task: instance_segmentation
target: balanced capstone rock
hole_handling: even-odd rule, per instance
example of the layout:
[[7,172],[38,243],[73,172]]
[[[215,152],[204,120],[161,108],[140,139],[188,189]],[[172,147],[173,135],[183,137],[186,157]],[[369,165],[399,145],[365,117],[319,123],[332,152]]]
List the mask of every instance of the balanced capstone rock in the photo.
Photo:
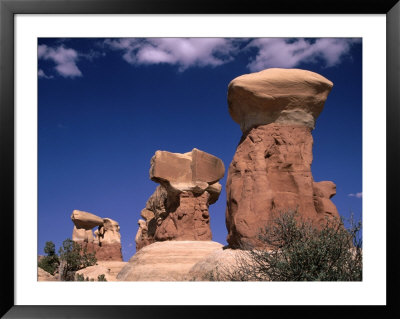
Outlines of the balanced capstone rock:
[[336,194],[336,185],[331,182],[314,182],[311,171],[313,138],[310,131],[314,128],[316,119],[322,110],[326,99],[333,86],[332,82],[320,75],[313,72],[297,69],[268,69],[260,72],[244,75],[232,80],[228,87],[228,98],[229,112],[233,120],[240,125],[243,135],[228,170],[226,189],[227,196],[226,223],[228,232],[227,241],[231,247],[262,247],[266,246],[259,238],[260,233],[280,212],[297,211],[299,216],[319,225],[331,217],[339,219],[338,211],[330,198]]

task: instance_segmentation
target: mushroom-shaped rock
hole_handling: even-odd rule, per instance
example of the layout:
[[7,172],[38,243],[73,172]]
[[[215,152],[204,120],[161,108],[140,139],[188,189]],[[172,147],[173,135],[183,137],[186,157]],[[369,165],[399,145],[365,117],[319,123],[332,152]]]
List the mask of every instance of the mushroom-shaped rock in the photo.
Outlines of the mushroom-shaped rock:
[[329,217],[340,218],[335,206],[330,199],[337,191],[333,182],[314,183],[311,171],[313,139],[311,133],[316,120],[333,85],[330,81],[318,74],[309,71],[293,69],[268,69],[263,71],[238,77],[229,84],[228,91],[229,112],[235,122],[241,125],[243,135],[228,170],[226,189],[227,197],[226,224],[228,231],[227,241],[234,249],[244,244],[265,249],[265,244],[259,240],[260,231],[269,224],[276,214],[280,212],[297,211],[301,217],[320,225]]
[[[110,261],[122,261],[120,229],[118,222],[115,221],[109,218],[102,218],[91,213],[78,210],[74,210],[71,216],[71,220],[73,221],[74,225],[72,237],[73,241],[78,243],[90,253],[95,253],[97,260]],[[97,226],[97,228],[94,232],[94,235],[92,229]]]
[[273,123],[278,123],[294,125],[302,125],[313,129],[315,125],[315,121],[321,112],[328,95],[334,84],[324,77],[314,72],[298,69],[287,69],[271,68],[256,73],[246,74],[238,77],[231,81],[228,87],[228,98],[229,112],[234,121],[239,124],[243,132],[247,132],[251,127]]
[[215,156],[194,148],[191,152],[181,154],[164,151],[157,151],[151,160],[150,179],[160,184],[147,201],[146,208],[142,210],[141,216],[144,220],[138,220],[139,228],[135,238],[137,250],[156,241],[175,240],[211,240],[212,235],[209,223],[209,216],[208,207],[217,201],[222,188],[221,184],[218,182],[224,175],[225,170],[223,162]]
[[103,225],[103,218],[100,217],[90,213],[78,210],[74,210],[71,216],[71,218],[77,228],[91,229],[97,226],[99,226]]

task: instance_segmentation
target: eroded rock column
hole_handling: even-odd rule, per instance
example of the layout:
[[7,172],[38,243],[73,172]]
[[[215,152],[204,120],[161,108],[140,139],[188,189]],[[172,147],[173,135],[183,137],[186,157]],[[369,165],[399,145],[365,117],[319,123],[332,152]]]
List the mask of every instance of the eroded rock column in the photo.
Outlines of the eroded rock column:
[[161,151],[157,151],[151,160],[150,179],[160,184],[148,200],[145,207],[141,212],[142,219],[138,220],[139,227],[135,240],[137,250],[156,241],[175,240],[211,240],[212,236],[210,226],[209,205],[217,201],[222,188],[218,181],[224,176],[225,169],[223,163],[219,158],[194,148],[192,151],[184,154]]
[[336,185],[331,182],[314,182],[311,171],[313,138],[310,131],[314,128],[316,119],[323,109],[324,103],[333,85],[330,81],[318,74],[308,71],[296,69],[268,69],[260,72],[243,75],[230,82],[228,89],[228,98],[229,112],[234,121],[240,125],[243,134],[229,168],[226,187],[227,195],[226,224],[228,231],[227,242],[233,247],[249,244],[255,247],[265,246],[258,238],[259,231],[270,223],[277,213],[297,210],[300,216],[319,225],[329,217],[339,217],[335,206],[330,199],[336,192]]

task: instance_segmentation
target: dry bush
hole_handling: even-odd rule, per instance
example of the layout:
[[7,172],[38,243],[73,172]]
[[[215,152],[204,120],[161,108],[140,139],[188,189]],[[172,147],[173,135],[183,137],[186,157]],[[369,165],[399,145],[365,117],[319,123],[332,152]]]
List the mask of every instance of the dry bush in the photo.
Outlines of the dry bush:
[[208,280],[254,281],[362,281],[362,246],[360,233],[361,227],[361,222],[354,223],[354,219],[350,219],[350,227],[346,229],[342,221],[327,219],[326,223],[320,227],[314,227],[312,223],[299,218],[298,214],[295,212],[280,213],[269,226],[260,231],[259,238],[268,248],[262,249],[255,249],[250,246],[240,248],[245,252],[236,256],[236,267],[222,267],[208,274]]

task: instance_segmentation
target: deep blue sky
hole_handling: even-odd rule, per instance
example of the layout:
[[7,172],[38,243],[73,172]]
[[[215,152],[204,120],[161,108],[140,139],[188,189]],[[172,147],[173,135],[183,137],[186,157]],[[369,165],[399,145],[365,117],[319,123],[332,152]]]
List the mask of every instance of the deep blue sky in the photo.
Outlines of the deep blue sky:
[[[39,160],[38,185],[39,194],[38,221],[38,253],[42,255],[45,242],[51,240],[59,247],[64,239],[72,236],[73,225],[70,216],[74,208],[117,220],[120,225],[124,260],[128,260],[135,252],[134,238],[138,229],[137,222],[148,198],[158,185],[149,179],[150,159],[157,150],[183,153],[197,148],[221,158],[227,170],[241,136],[240,128],[229,116],[226,97],[228,83],[237,76],[271,67],[299,68],[317,72],[333,82],[334,86],[312,133],[314,138],[312,173],[315,181],[332,180],[337,184],[337,195],[332,198],[342,216],[348,217],[352,211],[358,219],[362,215],[362,42],[356,39],[131,39],[41,39],[38,42],[38,153]],[[226,202],[226,175],[220,182],[223,186],[219,201],[210,207],[211,225],[214,241],[226,244],[225,210]]]

